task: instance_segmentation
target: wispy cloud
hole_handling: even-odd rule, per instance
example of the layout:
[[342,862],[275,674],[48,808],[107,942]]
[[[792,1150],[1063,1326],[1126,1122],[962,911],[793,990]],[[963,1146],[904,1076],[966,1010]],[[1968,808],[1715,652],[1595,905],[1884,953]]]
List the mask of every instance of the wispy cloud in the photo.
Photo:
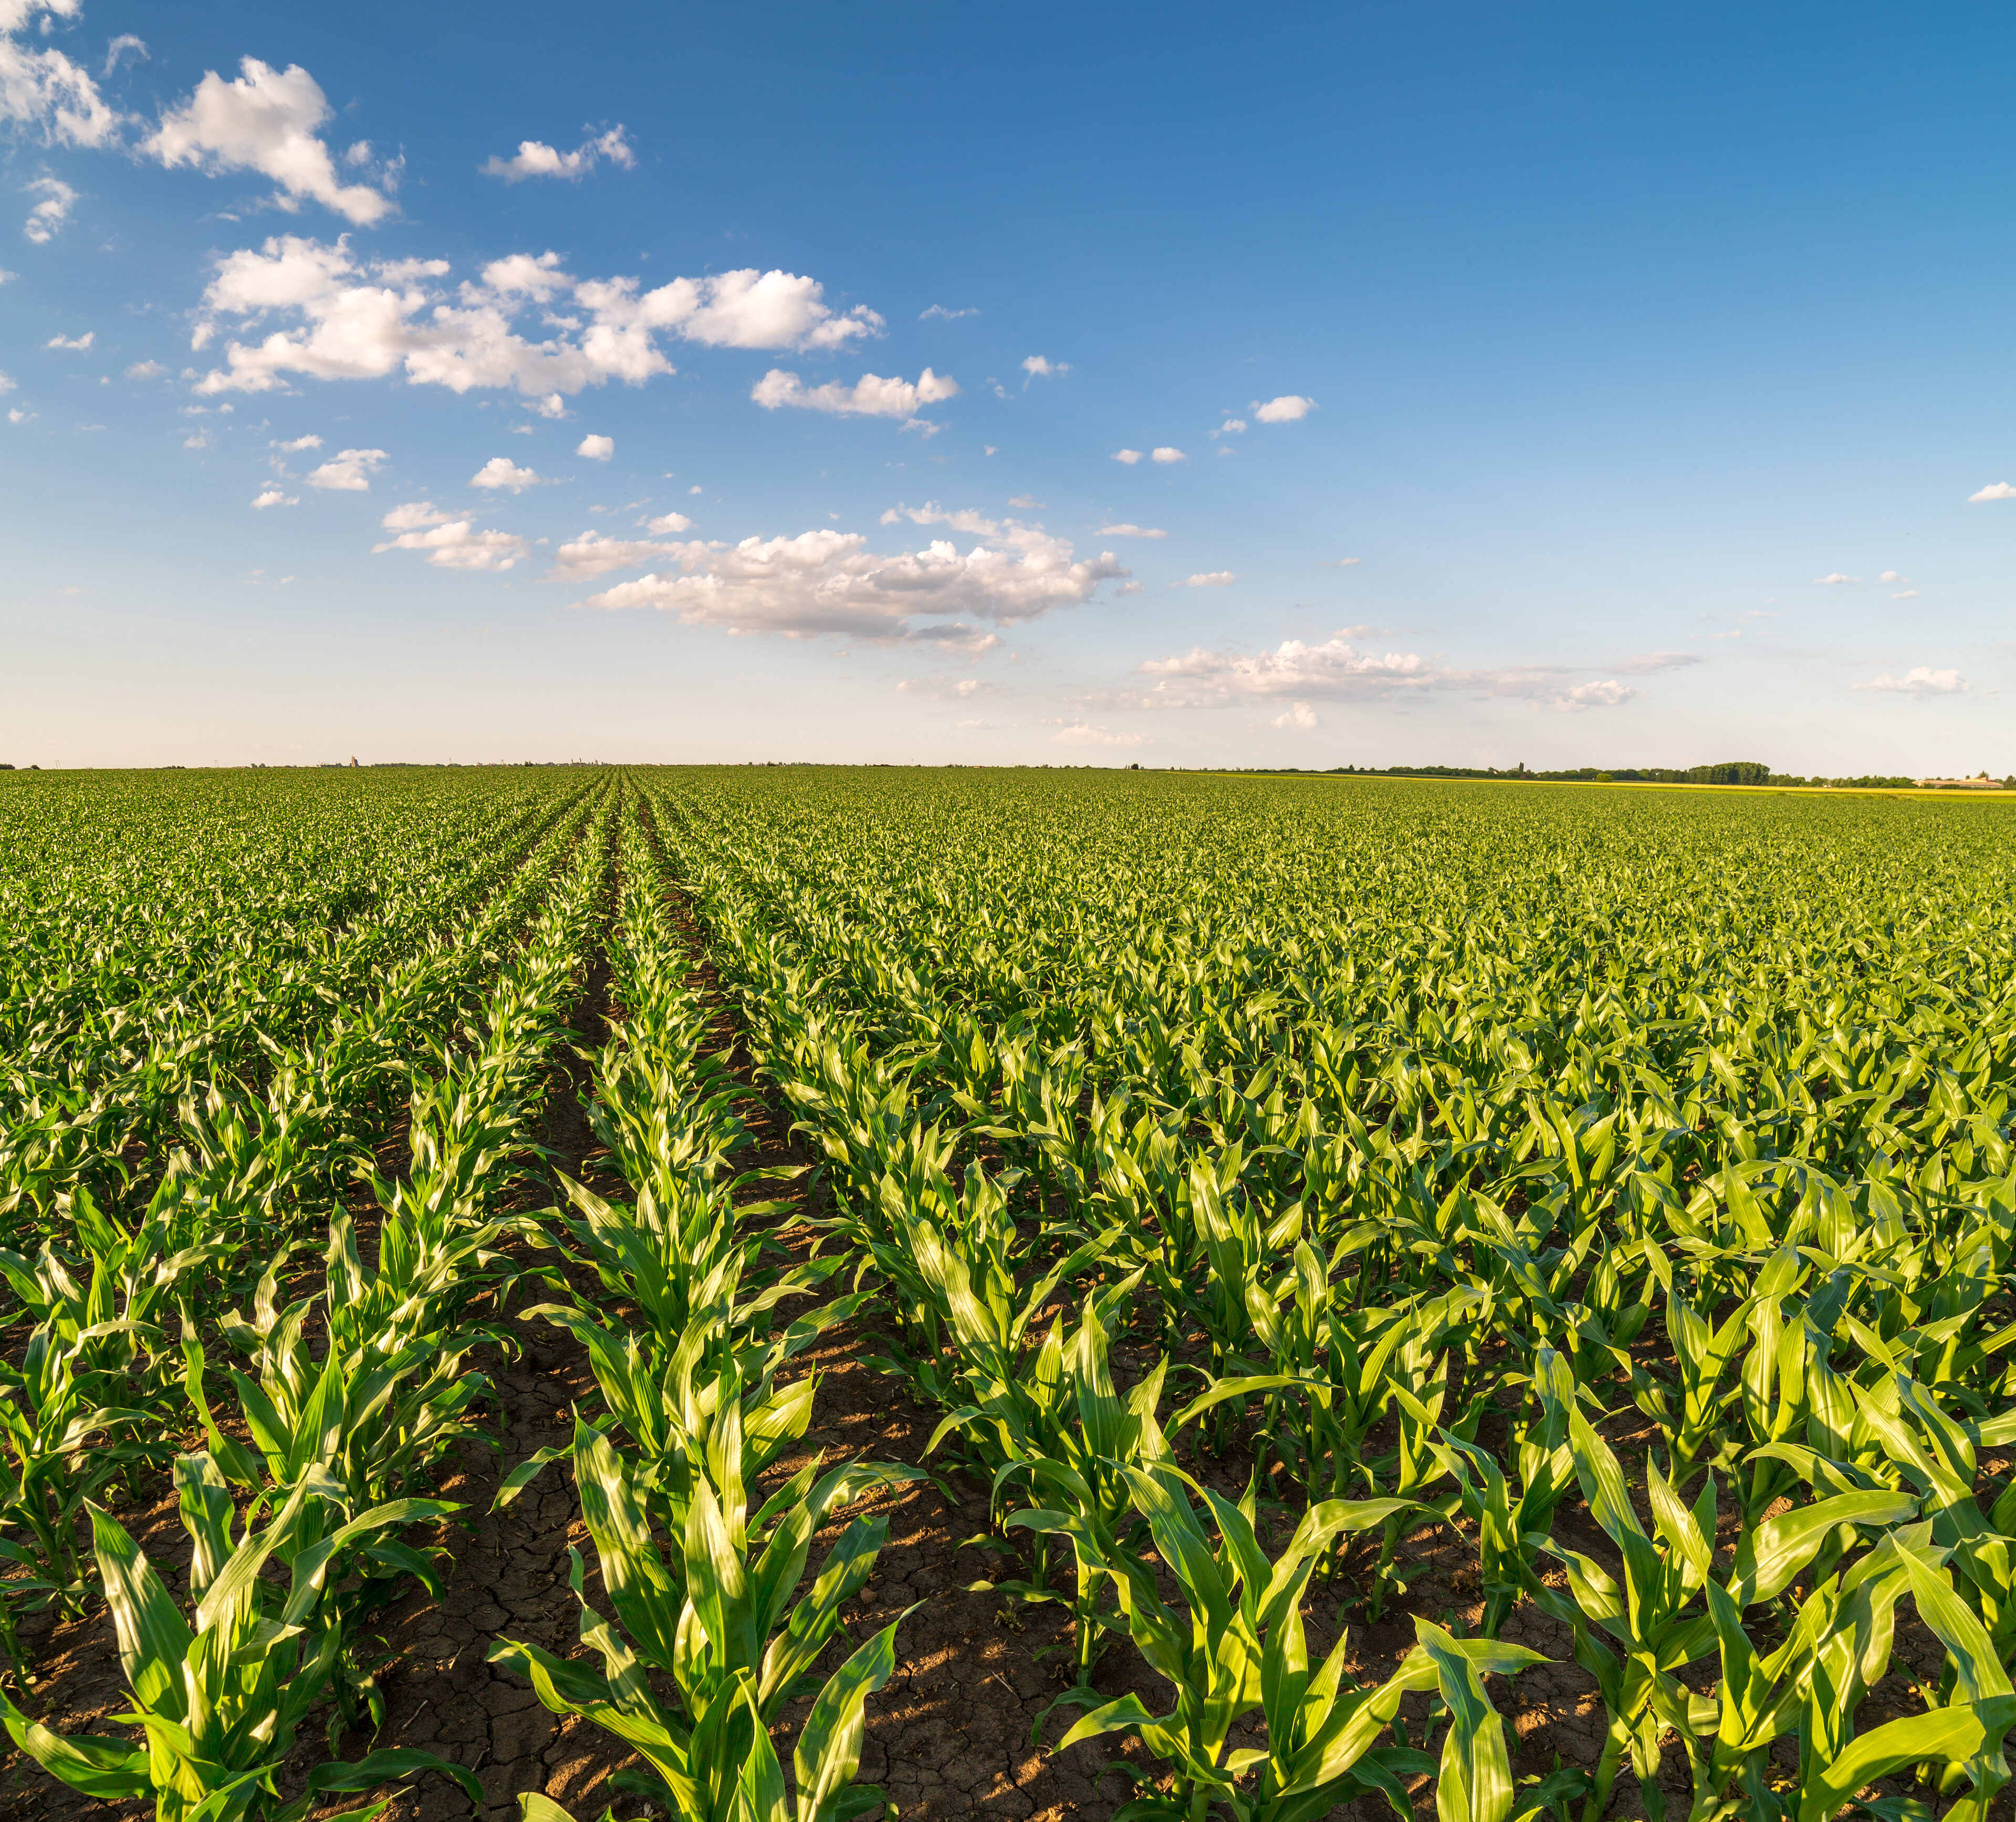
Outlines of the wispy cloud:
[[620,124],[598,136],[588,140],[571,152],[563,153],[536,139],[521,142],[516,154],[508,160],[493,155],[479,169],[482,175],[500,177],[509,184],[536,178],[554,178],[578,182],[599,163],[607,162],[627,170],[636,163],[634,150],[625,138],[625,128]]
[[1098,532],[1100,536],[1114,536],[1149,539],[1164,539],[1168,535],[1165,530],[1140,527],[1129,521],[1101,526]]

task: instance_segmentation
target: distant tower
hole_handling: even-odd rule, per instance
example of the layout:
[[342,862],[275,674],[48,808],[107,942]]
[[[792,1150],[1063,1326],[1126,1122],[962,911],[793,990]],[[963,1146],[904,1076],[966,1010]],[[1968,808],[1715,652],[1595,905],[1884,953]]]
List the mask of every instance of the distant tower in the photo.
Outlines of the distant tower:
[[349,768],[355,769],[358,767],[358,761],[354,754],[348,762]]

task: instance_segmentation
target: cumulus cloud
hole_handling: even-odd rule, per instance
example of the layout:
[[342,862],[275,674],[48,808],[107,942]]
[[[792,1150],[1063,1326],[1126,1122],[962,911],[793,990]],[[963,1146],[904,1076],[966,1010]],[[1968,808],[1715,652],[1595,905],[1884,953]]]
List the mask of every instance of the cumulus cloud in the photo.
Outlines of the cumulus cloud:
[[[1070,363],[1053,362],[1040,354],[1025,358],[1020,365],[1030,379],[1039,376],[1058,376],[1072,371]],[[1025,380],[1025,388],[1029,381]]]
[[1881,573],[1878,580],[1882,582],[1906,582],[1909,580],[1894,570],[1887,570]]
[[1969,504],[2016,498],[2016,486],[2004,481],[1985,486],[1968,497]]
[[130,380],[146,380],[160,377],[167,369],[159,362],[146,360],[131,364],[124,369],[125,376]]
[[1255,400],[1251,408],[1258,420],[1264,423],[1278,423],[1300,420],[1316,408],[1314,399],[1298,395],[1280,395],[1265,403]]
[[1919,592],[1915,589],[1906,589],[1892,594],[1890,598],[1895,600],[1903,600],[1919,598]]
[[470,480],[468,485],[488,490],[502,490],[517,493],[534,486],[548,484],[548,477],[539,475],[531,466],[517,465],[506,456],[490,458]]
[[319,488],[337,491],[368,491],[370,476],[390,458],[380,449],[344,449],[337,456],[310,472],[306,477],[308,484]]
[[1306,730],[1321,726],[1321,720],[1307,701],[1294,701],[1283,712],[1272,718],[1271,725],[1278,728]]
[[95,331],[88,331],[80,337],[68,339],[59,335],[51,338],[44,344],[46,349],[81,351],[91,349],[95,341]]
[[1832,572],[1824,576],[1813,578],[1814,585],[1852,585],[1859,584],[1863,578],[1838,572]]
[[1053,737],[1057,744],[1076,746],[1138,747],[1148,744],[1146,736],[1138,733],[1117,730],[1100,725],[1081,722],[1063,726]]
[[674,547],[657,572],[596,594],[579,605],[601,609],[657,608],[686,621],[741,633],[773,632],[797,638],[830,634],[881,643],[928,643],[978,651],[997,642],[981,625],[1011,625],[1084,603],[1103,582],[1129,574],[1111,553],[1078,559],[1069,542],[1013,520],[1001,523],[932,506],[903,511],[915,520],[974,527],[974,542],[963,550],[950,538],[935,539],[923,549],[885,555],[871,552],[863,535],[824,529],[766,539],[752,537],[733,546],[697,540]]
[[606,435],[590,434],[583,437],[575,452],[578,456],[598,461],[607,461],[613,457],[615,446],[613,437]]
[[308,434],[293,439],[275,442],[272,446],[285,452],[297,453],[321,448],[324,441],[319,434]]
[[413,530],[449,523],[454,515],[439,510],[427,501],[400,505],[387,513],[380,522],[384,529],[396,531]]
[[1641,695],[1642,692],[1615,679],[1591,682],[1571,687],[1554,697],[1553,706],[1557,711],[1568,711],[1601,707],[1618,706]]
[[1171,446],[1160,446],[1151,452],[1151,460],[1157,463],[1167,465],[1182,463],[1188,459],[1186,454],[1179,449]]
[[478,571],[508,571],[526,554],[530,546],[524,538],[497,530],[477,530],[469,520],[457,520],[438,524],[430,529],[407,531],[388,542],[373,546],[374,554],[392,550],[421,551],[430,564],[448,569]]
[[1931,696],[1966,693],[1971,686],[1954,668],[1938,668],[1917,665],[1900,677],[1887,674],[1851,686],[1859,690],[1906,693],[1921,699]]
[[912,420],[923,406],[956,397],[960,390],[951,376],[938,376],[927,365],[916,383],[867,374],[851,387],[834,382],[806,388],[797,373],[772,368],[752,389],[751,398],[769,410],[787,406],[841,415],[859,415]]
[[635,164],[634,151],[624,136],[625,128],[620,124],[599,136],[588,140],[574,151],[563,153],[542,142],[529,139],[520,142],[517,154],[508,160],[494,155],[479,167],[481,174],[499,177],[510,183],[542,177],[579,180],[599,162],[604,160],[626,169]]
[[261,510],[277,506],[294,506],[299,503],[299,496],[287,495],[279,486],[268,485],[250,502],[254,510]]
[[691,529],[693,522],[684,514],[674,512],[655,517],[650,520],[646,528],[654,535],[682,534]]
[[[274,391],[295,373],[325,380],[382,377],[402,369],[410,384],[441,384],[456,391],[513,386],[546,416],[564,416],[564,398],[614,380],[635,384],[675,370],[655,340],[661,333],[711,345],[755,348],[831,347],[880,330],[883,319],[863,307],[837,315],[824,304],[816,281],[780,272],[740,271],[697,279],[681,278],[641,294],[636,279],[578,279],[566,272],[557,254],[515,254],[488,263],[477,279],[449,292],[433,282],[448,272],[443,260],[360,262],[344,236],[331,245],[289,235],[223,257],[207,289],[193,345],[207,347],[224,319],[294,318],[256,343],[229,342],[224,365],[201,378],[199,393]],[[520,322],[530,312],[540,319],[536,334],[521,333]]]
[[1031,495],[1024,494],[1010,498],[1007,502],[1010,506],[1027,510],[1043,510],[1045,503],[1037,500]]
[[1187,578],[1183,585],[1195,588],[1215,588],[1229,585],[1238,579],[1234,572],[1222,571],[1213,572],[1201,572],[1193,574]]
[[186,103],[164,115],[157,131],[143,142],[141,149],[169,168],[186,164],[211,174],[243,169],[257,171],[281,185],[275,203],[290,212],[312,200],[359,225],[372,225],[394,212],[396,206],[383,191],[363,184],[344,184],[319,131],[333,118],[333,111],[314,77],[297,64],[279,71],[253,57],[242,59],[240,77],[228,81],[215,71],[207,72]]
[[571,582],[584,582],[621,569],[641,567],[668,556],[676,561],[682,547],[652,541],[617,539],[591,530],[558,547],[553,565],[544,578],[548,581]]
[[46,244],[54,238],[67,219],[77,195],[71,186],[52,177],[45,176],[32,181],[23,187],[30,193],[40,194],[44,199],[31,209],[23,226],[23,235],[32,244]]
[[1115,536],[1148,539],[1164,539],[1168,535],[1164,529],[1143,528],[1128,521],[1102,526],[1098,532],[1100,536]]
[[90,74],[53,47],[31,49],[23,41],[38,14],[44,35],[55,19],[75,19],[81,11],[81,0],[0,0],[0,120],[39,131],[45,142],[103,147],[116,139],[122,117],[103,99]]
[[1235,416],[1228,416],[1219,427],[1209,434],[1214,440],[1224,436],[1242,434],[1247,431],[1248,426],[1245,419]]
[[1525,700],[1565,711],[1616,706],[1641,693],[1616,677],[1577,682],[1570,667],[1528,664],[1492,670],[1463,670],[1434,663],[1417,653],[1378,652],[1356,643],[1372,629],[1355,627],[1319,643],[1290,639],[1275,649],[1251,654],[1199,648],[1140,664],[1138,673],[1151,680],[1146,690],[1110,692],[1088,700],[1088,704],[1142,708],[1213,708],[1250,700],[1308,704],[1325,700],[1378,700],[1444,690]]
[[1114,452],[1112,459],[1129,466],[1137,463],[1143,459],[1143,452],[1134,449],[1124,448]]

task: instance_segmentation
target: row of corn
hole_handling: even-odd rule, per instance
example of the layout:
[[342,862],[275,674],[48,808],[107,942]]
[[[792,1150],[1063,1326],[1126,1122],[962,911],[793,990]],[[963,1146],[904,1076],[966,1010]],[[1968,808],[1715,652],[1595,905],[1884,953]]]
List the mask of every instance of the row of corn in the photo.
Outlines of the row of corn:
[[[36,1687],[16,1619],[50,1604],[70,1617],[107,1608],[117,1637],[133,1737],[58,1735],[6,1696],[0,1712],[18,1746],[63,1782],[104,1801],[150,1798],[164,1822],[295,1821],[333,1798],[434,1771],[482,1795],[468,1770],[410,1748],[336,1757],[344,1730],[374,1730],[385,1714],[373,1619],[417,1588],[440,1598],[446,1550],[423,1540],[456,1505],[428,1493],[452,1445],[481,1434],[473,1413],[491,1388],[470,1362],[477,1348],[515,1349],[506,1305],[545,1244],[543,1229],[510,1194],[528,1170],[541,1105],[601,919],[618,793],[610,783],[543,801],[532,845],[465,854],[466,885],[439,899],[452,915],[408,942],[383,942],[373,992],[352,995],[272,1050],[263,1080],[218,1077],[183,1102],[174,1149],[150,1196],[130,1218],[95,1198],[83,1175],[52,1197],[17,1201],[18,1230],[44,1236],[35,1254],[0,1251],[0,1265],[32,1325],[20,1368],[3,1368],[7,1457],[0,1507],[5,1637],[24,1701]],[[148,1561],[116,1513],[165,1470],[192,1551],[186,1575]],[[387,1106],[404,1104],[409,1166],[387,1174],[372,1154]],[[295,1750],[303,1722],[330,1704],[326,1753]],[[367,1190],[365,1245],[339,1190],[352,1177]],[[484,826],[520,826],[526,801]]]

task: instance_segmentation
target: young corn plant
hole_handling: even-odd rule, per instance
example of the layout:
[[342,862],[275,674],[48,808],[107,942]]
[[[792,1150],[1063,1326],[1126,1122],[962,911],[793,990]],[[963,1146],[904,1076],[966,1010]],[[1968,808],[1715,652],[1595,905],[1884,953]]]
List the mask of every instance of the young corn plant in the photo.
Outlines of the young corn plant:
[[[158,1822],[300,1822],[323,1791],[364,1788],[424,1769],[452,1776],[475,1803],[481,1788],[465,1769],[412,1750],[319,1767],[301,1796],[284,1799],[278,1780],[302,1720],[326,1692],[340,1646],[327,1610],[329,1575],[345,1550],[362,1539],[457,1508],[439,1500],[396,1500],[349,1518],[319,1535],[317,1508],[340,1502],[340,1489],[317,1475],[305,1475],[261,1525],[263,1500],[256,1500],[239,1529],[229,1484],[207,1454],[177,1457],[175,1470],[182,1521],[193,1545],[188,1613],[172,1598],[125,1529],[99,1507],[89,1508],[97,1554],[132,1709],[118,1717],[145,1729],[146,1746],[103,1736],[60,1737],[38,1724],[0,1695],[0,1715],[18,1746],[62,1781],[103,1801],[153,1799]],[[261,1574],[270,1558],[288,1568],[286,1586]]]
[[[1150,1527],[1157,1553],[1177,1581],[1185,1613],[1164,1602],[1149,1565],[1132,1556],[1113,1564],[1129,1634],[1150,1665],[1176,1692],[1174,1707],[1157,1716],[1130,1694],[1086,1714],[1062,1737],[1057,1749],[1108,1732],[1132,1730],[1168,1769],[1168,1792],[1134,1799],[1121,1813],[1132,1821],[1198,1822],[1215,1807],[1237,1822],[1316,1822],[1340,1802],[1378,1792],[1406,1819],[1413,1814],[1401,1780],[1435,1770],[1436,1762],[1407,1747],[1378,1745],[1409,1691],[1442,1687],[1453,1717],[1440,1766],[1439,1799],[1445,1817],[1507,1817],[1514,1788],[1501,1722],[1483,1693],[1479,1673],[1512,1673],[1541,1658],[1525,1647],[1485,1640],[1458,1641],[1426,1621],[1417,1621],[1418,1644],[1395,1675],[1373,1689],[1346,1688],[1343,1673],[1349,1641],[1343,1637],[1312,1675],[1300,1607],[1317,1561],[1338,1535],[1381,1522],[1395,1501],[1325,1501],[1308,1510],[1281,1557],[1270,1562],[1255,1536],[1254,1489],[1237,1504],[1204,1488],[1215,1543],[1178,1471],[1127,1469],[1130,1496]],[[1232,1729],[1257,1708],[1267,1723],[1265,1747],[1230,1748]]]
[[[1713,1576],[1718,1488],[1710,1471],[1690,1509],[1655,1464],[1647,1460],[1646,1476],[1655,1535],[1647,1535],[1632,1506],[1622,1465],[1578,1408],[1569,1413],[1568,1445],[1588,1512],[1622,1556],[1622,1584],[1592,1558],[1550,1536],[1540,1546],[1564,1565],[1568,1586],[1565,1599],[1528,1572],[1528,1591],[1543,1610],[1573,1627],[1575,1659],[1597,1680],[1610,1723],[1583,1822],[1598,1822],[1627,1752],[1654,1822],[1664,1803],[1656,1780],[1661,1732],[1670,1728],[1689,1742],[1715,1729],[1715,1704],[1692,1693],[1674,1673],[1715,1650],[1718,1630],[1702,1593]],[[1732,1575],[1721,1591],[1736,1611],[1775,1599],[1819,1558],[1840,1556],[1843,1532],[1899,1525],[1917,1515],[1917,1500],[1881,1489],[1841,1493],[1772,1519],[1742,1534]],[[1610,1635],[1618,1650],[1595,1637],[1592,1627]]]
[[[697,1479],[683,1525],[663,1547],[654,1539],[636,1475],[600,1432],[578,1422],[572,1457],[585,1519],[597,1550],[614,1621],[597,1614],[583,1596],[584,1565],[571,1552],[581,1638],[602,1659],[599,1673],[527,1644],[499,1640],[488,1656],[527,1676],[542,1704],[557,1715],[578,1715],[627,1742],[647,1762],[649,1773],[617,1774],[617,1788],[648,1797],[688,1822],[743,1822],[748,1803],[764,1818],[788,1817],[769,1730],[787,1702],[810,1691],[812,1666],[841,1627],[839,1608],[866,1581],[887,1533],[885,1518],[855,1519],[840,1536],[807,1594],[797,1597],[812,1539],[830,1513],[895,1476],[885,1469],[852,1465],[817,1478],[815,1460],[750,1514],[738,1424],[732,1406],[711,1462]],[[879,1806],[880,1791],[848,1788],[859,1763],[865,1702],[892,1674],[897,1619],[880,1629],[819,1687],[795,1750],[801,1809],[807,1822],[838,1822]]]

